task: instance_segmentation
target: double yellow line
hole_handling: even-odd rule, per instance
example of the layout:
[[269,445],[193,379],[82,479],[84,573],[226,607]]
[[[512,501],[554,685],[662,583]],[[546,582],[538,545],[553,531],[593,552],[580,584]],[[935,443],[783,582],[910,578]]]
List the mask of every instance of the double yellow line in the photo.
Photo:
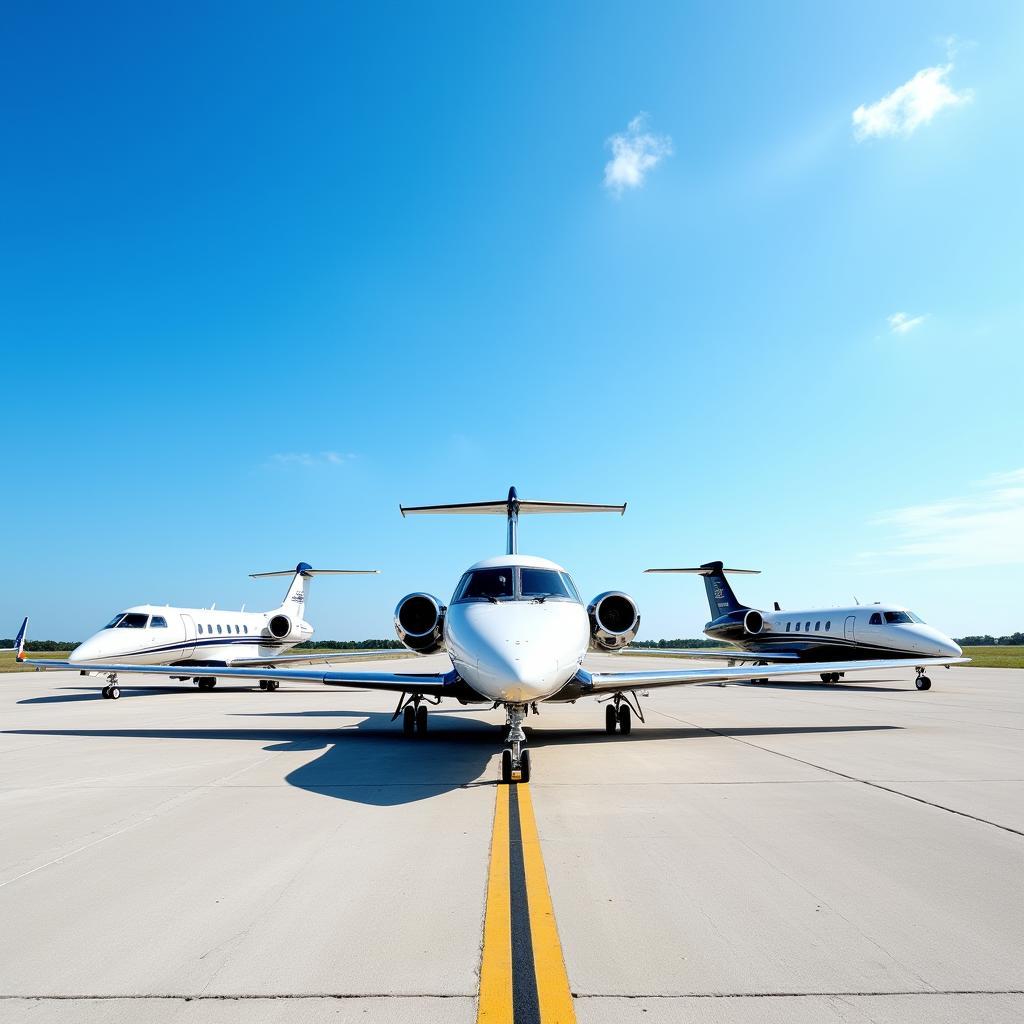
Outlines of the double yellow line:
[[479,990],[478,1024],[575,1024],[574,1009],[540,847],[528,783],[497,786]]

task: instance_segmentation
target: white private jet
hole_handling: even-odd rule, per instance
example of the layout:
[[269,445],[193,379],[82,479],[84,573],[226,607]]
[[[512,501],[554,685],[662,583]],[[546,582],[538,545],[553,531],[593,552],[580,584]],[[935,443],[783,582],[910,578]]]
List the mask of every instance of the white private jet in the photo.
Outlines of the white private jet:
[[[380,570],[338,570],[316,569],[301,561],[294,569],[250,574],[252,578],[293,577],[281,605],[266,612],[253,612],[146,605],[133,606],[117,613],[105,626],[82,643],[59,665],[108,676],[102,691],[104,698],[119,698],[118,673],[101,667],[114,661],[124,666],[122,671],[135,671],[141,666],[170,666],[179,670],[171,675],[180,680],[192,678],[201,690],[213,689],[222,668],[272,668],[276,666],[337,660],[338,654],[284,655],[285,651],[312,638],[313,628],[304,618],[309,581],[317,575],[353,575],[376,574]],[[260,689],[275,690],[279,684],[275,679],[259,678]],[[17,642],[23,645],[25,624]]]
[[[608,700],[604,722],[608,732],[630,733],[633,711],[644,721],[635,690],[794,673],[793,666],[745,667],[592,673],[581,667],[587,650],[619,651],[635,638],[640,620],[636,604],[624,593],[609,590],[584,605],[568,572],[551,560],[518,554],[517,540],[519,515],[543,513],[624,512],[626,505],[601,505],[521,500],[513,487],[504,501],[399,508],[402,514],[499,514],[507,517],[507,554],[478,561],[464,572],[448,607],[428,593],[410,593],[396,607],[395,625],[400,641],[421,655],[447,650],[454,668],[447,673],[419,674],[279,669],[264,671],[233,666],[217,673],[224,678],[264,677],[280,681],[314,682],[396,692],[400,695],[393,719],[402,716],[405,734],[424,734],[427,729],[427,701],[436,704],[448,697],[463,703],[491,703],[506,710],[509,743],[502,753],[502,782],[530,781],[531,767],[522,725],[528,714],[544,702],[573,702],[585,696]],[[800,672],[878,670],[906,663],[880,660],[869,662],[800,665]],[[99,671],[169,674],[169,668],[110,664],[99,666]],[[59,662],[31,661],[44,668],[61,667]],[[954,659],[930,659],[929,664],[944,664]]]

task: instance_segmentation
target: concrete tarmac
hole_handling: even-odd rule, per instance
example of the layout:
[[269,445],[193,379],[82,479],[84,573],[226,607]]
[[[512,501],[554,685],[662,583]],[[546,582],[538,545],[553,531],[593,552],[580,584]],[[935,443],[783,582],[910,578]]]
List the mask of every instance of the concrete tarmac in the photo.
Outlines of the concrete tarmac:
[[[133,689],[152,680],[123,676],[120,701],[101,700],[98,681],[68,673],[0,674],[0,1020],[56,1024],[141,1021],[163,1024],[475,1021],[502,713],[452,705],[433,710],[427,738],[404,739],[389,695],[334,688]],[[603,707],[592,701],[542,708],[529,722],[534,777],[530,789],[575,1011],[579,1022],[807,1023],[1024,1021],[1024,671],[956,668],[932,671],[933,690],[916,692],[911,669],[829,686],[796,684],[699,686],[653,691],[630,737],[605,735]],[[679,667],[677,660],[594,656],[593,669]],[[447,664],[435,657],[416,662],[426,672]]]

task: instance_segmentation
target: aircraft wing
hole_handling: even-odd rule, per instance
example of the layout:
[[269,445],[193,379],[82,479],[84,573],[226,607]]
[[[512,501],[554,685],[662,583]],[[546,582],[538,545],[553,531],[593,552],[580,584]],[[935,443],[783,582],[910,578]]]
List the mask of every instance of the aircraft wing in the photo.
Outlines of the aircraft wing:
[[699,659],[743,661],[754,661],[766,663],[777,662],[796,662],[800,660],[799,654],[792,652],[781,652],[770,654],[718,648],[708,649],[672,649],[650,648],[627,648],[624,653],[633,654],[647,654],[656,655],[660,654]]
[[453,694],[457,686],[458,676],[454,670],[447,673],[385,673],[330,671],[315,668],[271,669],[264,667],[166,666],[119,664],[91,664],[85,666],[64,661],[41,659],[23,659],[22,664],[44,669],[59,669],[100,673],[135,674],[161,676],[169,678],[197,674],[197,670],[221,679],[257,680],[264,679],[282,682],[302,682],[396,692],[407,692],[435,696]]
[[594,694],[711,682],[743,681],[764,678],[791,677],[796,674],[844,673],[882,671],[931,666],[943,666],[968,662],[970,658],[950,658],[898,659],[842,662],[827,662],[747,667],[732,667],[701,669],[682,669],[675,671],[596,673],[581,670],[577,677],[583,685],[584,691]]

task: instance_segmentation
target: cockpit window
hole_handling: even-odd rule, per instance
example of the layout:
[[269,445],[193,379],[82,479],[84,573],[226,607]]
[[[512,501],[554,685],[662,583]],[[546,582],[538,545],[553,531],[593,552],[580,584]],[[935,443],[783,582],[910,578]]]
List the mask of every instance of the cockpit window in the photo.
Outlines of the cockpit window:
[[885,623],[890,624],[910,623],[916,620],[908,613],[904,611],[886,611],[884,614]]
[[154,615],[150,622],[150,628],[167,628],[167,623],[166,618],[162,616],[156,616]]
[[880,613],[876,612],[871,615],[869,620],[869,624],[876,625],[882,625],[882,618]]
[[520,569],[520,595],[524,599],[549,598],[570,598],[569,592],[561,574],[555,570],[524,567]]
[[149,616],[142,613],[126,613],[120,619],[115,628],[137,628],[139,629],[146,628],[148,622]]
[[460,593],[458,600],[484,599],[488,600],[509,599],[514,596],[514,569],[509,567],[476,570],[468,574]]
[[115,628],[120,621],[125,613],[119,612],[102,628],[106,629],[110,629]]

